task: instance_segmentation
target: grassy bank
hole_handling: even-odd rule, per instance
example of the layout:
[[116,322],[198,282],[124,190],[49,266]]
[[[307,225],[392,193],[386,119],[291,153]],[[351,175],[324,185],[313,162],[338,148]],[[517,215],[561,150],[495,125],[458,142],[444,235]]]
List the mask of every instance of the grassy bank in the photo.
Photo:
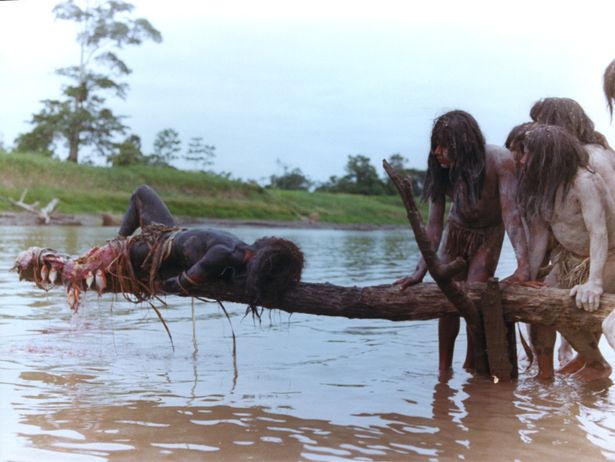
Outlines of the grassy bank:
[[[54,197],[61,199],[57,212],[69,214],[92,213],[103,213],[122,214],[135,187],[141,184],[148,184],[160,193],[176,216],[207,218],[278,220],[294,221],[311,219],[317,221],[344,224],[364,223],[381,225],[407,223],[399,197],[390,196],[364,196],[296,191],[271,190],[209,174],[146,166],[118,168],[106,168],[62,162],[27,154],[0,154],[0,196],[17,199],[24,189],[28,188],[27,202],[39,201],[43,205]],[[1,200],[0,205],[1,210],[15,210],[7,200]]]

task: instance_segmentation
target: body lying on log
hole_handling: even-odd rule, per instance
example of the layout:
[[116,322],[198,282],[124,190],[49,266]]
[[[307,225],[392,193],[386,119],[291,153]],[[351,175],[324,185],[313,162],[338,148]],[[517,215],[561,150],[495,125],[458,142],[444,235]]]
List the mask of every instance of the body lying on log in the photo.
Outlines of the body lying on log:
[[[66,287],[69,306],[74,310],[78,309],[81,292],[93,287],[99,292],[110,291],[123,293],[135,301],[144,301],[161,294],[189,294],[193,288],[219,279],[246,292],[249,306],[254,310],[263,297],[276,298],[298,282],[303,268],[303,255],[295,244],[287,240],[271,237],[259,239],[250,245],[231,234],[220,230],[200,228],[182,229],[175,226],[175,221],[165,204],[151,188],[143,186],[135,190],[117,236],[102,247],[95,247],[78,258],[70,258],[50,249],[32,248],[20,253],[15,266],[22,278],[33,280],[40,288],[46,288],[51,284],[61,284]],[[133,234],[140,227],[141,233]]]

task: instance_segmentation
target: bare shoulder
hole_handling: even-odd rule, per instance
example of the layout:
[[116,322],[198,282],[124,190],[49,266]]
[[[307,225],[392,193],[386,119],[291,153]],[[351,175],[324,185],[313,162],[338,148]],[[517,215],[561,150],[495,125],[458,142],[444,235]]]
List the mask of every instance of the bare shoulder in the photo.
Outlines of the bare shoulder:
[[596,144],[588,144],[583,146],[589,155],[590,165],[594,165],[597,167],[610,167],[611,169],[615,169],[615,152]]
[[575,176],[573,184],[573,188],[580,192],[587,191],[591,191],[606,192],[607,188],[606,184],[601,174],[590,170],[585,168],[579,168]]
[[486,147],[486,153],[487,161],[495,167],[497,171],[502,172],[507,172],[514,171],[514,160],[512,154],[509,150],[504,147],[495,145],[487,144]]
[[597,154],[601,154],[611,156],[615,156],[615,152],[602,146],[598,144],[585,144],[584,147],[588,152],[590,155]]

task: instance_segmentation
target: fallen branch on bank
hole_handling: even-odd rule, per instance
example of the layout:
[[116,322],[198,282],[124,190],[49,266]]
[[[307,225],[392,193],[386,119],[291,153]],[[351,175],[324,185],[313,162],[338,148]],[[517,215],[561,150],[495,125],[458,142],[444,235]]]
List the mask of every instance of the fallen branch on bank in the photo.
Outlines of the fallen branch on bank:
[[49,224],[52,219],[52,215],[60,201],[58,198],[53,198],[46,206],[41,208],[38,201],[29,204],[25,202],[25,198],[29,189],[25,189],[18,200],[8,198],[9,202],[16,207],[35,215],[41,224]]

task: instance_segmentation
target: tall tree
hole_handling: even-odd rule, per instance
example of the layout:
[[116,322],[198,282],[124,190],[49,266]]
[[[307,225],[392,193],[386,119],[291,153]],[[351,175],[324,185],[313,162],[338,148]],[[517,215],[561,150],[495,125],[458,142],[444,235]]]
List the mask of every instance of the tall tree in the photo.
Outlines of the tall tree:
[[291,169],[289,166],[277,159],[277,163],[280,168],[281,166],[284,172],[280,175],[271,175],[268,187],[273,188],[287,190],[307,190],[314,184],[308,177],[304,175],[300,168],[295,167]]
[[346,178],[354,185],[356,193],[368,195],[377,195],[383,193],[383,184],[379,177],[375,168],[371,163],[370,157],[360,155],[348,156],[348,160],[345,169],[347,173]]
[[181,141],[179,137],[179,134],[175,129],[168,128],[158,132],[154,141],[154,152],[149,156],[151,165],[168,166],[172,161],[177,159],[177,155],[181,150]]
[[213,159],[215,156],[215,146],[205,145],[202,137],[192,137],[189,141],[188,148],[184,158],[197,170],[204,170],[209,166],[213,164]]
[[113,167],[121,167],[139,164],[144,164],[148,161],[141,151],[141,140],[139,136],[134,134],[127,137],[123,142],[114,144],[116,152],[107,158]]
[[384,194],[384,184],[378,176],[376,169],[371,163],[369,157],[363,155],[349,156],[345,168],[346,173],[343,177],[339,178],[335,176],[330,177],[329,181],[319,186],[317,190],[321,191],[334,192],[369,195],[379,195]]
[[[127,127],[123,124],[121,116],[117,116],[106,105],[106,94],[125,99],[128,85],[120,80],[132,71],[117,53],[125,46],[137,46],[148,40],[162,42],[161,34],[145,18],[132,18],[134,6],[130,3],[120,0],[110,0],[86,1],[82,7],[74,0],[68,0],[57,5],[53,11],[56,19],[72,21],[80,25],[76,39],[79,46],[79,61],[76,65],[60,68],[55,71],[69,81],[62,89],[62,100],[42,100],[43,108],[40,113],[34,115],[31,122],[34,126],[33,132],[43,135],[29,140],[38,142],[37,150],[44,152],[52,150],[54,141],[61,140],[69,147],[68,161],[78,162],[80,147],[90,146],[107,158],[116,147],[114,137],[125,133]],[[54,133],[50,140],[48,132]]]

